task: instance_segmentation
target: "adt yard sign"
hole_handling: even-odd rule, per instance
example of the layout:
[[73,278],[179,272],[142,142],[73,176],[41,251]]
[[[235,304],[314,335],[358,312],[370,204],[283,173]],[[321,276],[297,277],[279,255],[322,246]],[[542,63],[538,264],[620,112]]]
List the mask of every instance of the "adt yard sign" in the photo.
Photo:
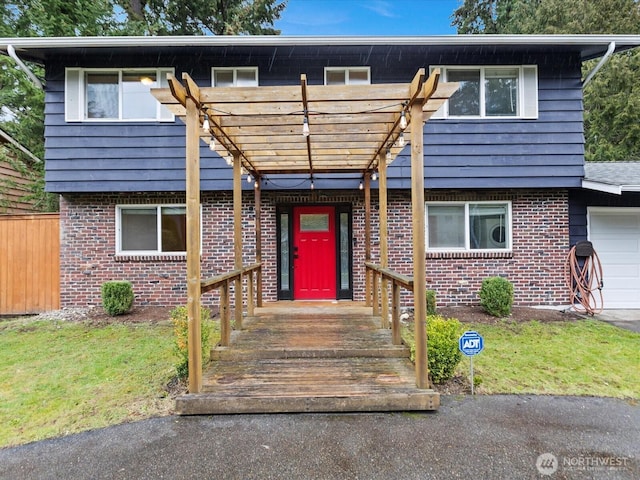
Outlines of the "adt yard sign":
[[459,349],[464,355],[469,356],[473,356],[479,353],[483,350],[484,346],[483,338],[478,332],[474,331],[467,331],[459,338]]

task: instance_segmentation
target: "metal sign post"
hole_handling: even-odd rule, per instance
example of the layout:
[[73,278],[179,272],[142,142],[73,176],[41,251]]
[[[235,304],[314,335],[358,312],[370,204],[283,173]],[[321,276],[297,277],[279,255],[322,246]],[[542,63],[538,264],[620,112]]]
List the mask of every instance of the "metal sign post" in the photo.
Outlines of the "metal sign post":
[[482,351],[484,347],[484,341],[482,336],[477,331],[466,331],[459,339],[459,350],[466,356],[470,356],[470,374],[471,392],[474,396],[474,380],[473,357]]

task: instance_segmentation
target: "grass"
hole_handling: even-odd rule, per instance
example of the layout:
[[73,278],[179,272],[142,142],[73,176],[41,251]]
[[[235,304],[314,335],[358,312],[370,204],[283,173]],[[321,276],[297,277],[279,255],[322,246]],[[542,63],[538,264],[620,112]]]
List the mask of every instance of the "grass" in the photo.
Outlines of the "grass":
[[69,322],[36,322],[22,319],[0,322],[0,447],[4,447],[167,413],[174,405],[163,388],[175,373],[174,363],[172,327],[168,325],[137,324],[133,325],[113,324],[99,327]]
[[[497,325],[475,324],[465,324],[465,329],[478,331],[484,337],[484,350],[474,357],[474,373],[477,393],[494,394],[516,394],[585,395],[621,398],[640,399],[640,335],[596,320],[582,320],[571,322],[542,323],[535,321],[521,323],[503,322]],[[457,369],[457,374],[469,378],[469,357],[464,357]]]

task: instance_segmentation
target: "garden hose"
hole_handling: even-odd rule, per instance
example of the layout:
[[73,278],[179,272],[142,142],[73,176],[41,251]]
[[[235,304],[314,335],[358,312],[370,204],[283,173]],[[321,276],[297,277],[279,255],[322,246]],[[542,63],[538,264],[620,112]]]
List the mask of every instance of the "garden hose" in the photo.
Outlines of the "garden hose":
[[598,256],[592,246],[591,242],[584,242],[579,242],[570,249],[565,266],[565,276],[570,293],[570,302],[573,309],[580,313],[584,313],[592,316],[603,311],[603,297],[602,293],[603,283],[603,278],[602,267]]

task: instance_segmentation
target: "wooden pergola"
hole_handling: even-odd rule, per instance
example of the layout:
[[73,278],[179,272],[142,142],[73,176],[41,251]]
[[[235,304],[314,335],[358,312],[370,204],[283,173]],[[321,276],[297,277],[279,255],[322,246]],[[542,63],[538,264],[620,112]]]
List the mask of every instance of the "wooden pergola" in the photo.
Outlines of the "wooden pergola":
[[[440,72],[436,70],[427,78],[424,69],[419,69],[411,83],[343,86],[308,86],[305,74],[301,75],[300,86],[227,87],[199,87],[188,74],[183,73],[181,82],[173,77],[169,78],[170,89],[152,89],[156,98],[186,123],[187,268],[187,292],[189,355],[189,392],[198,394],[202,387],[202,372],[200,334],[200,316],[201,294],[212,286],[200,278],[200,139],[207,143],[233,166],[234,238],[234,265],[236,272],[243,272],[241,218],[243,173],[250,174],[255,180],[256,244],[256,265],[261,264],[260,195],[261,178],[265,175],[304,174],[313,182],[314,174],[357,173],[363,177],[365,202],[365,255],[367,263],[371,261],[370,182],[372,174],[377,171],[379,179],[380,268],[388,268],[387,213],[387,167],[407,144],[411,143],[411,171],[413,242],[413,279],[416,343],[416,384],[418,388],[428,388],[427,354],[425,324],[426,308],[423,125],[457,89],[457,83],[439,83]],[[382,280],[382,322],[388,322],[388,280]],[[235,318],[237,328],[242,327],[242,295],[235,294]],[[369,302],[373,286],[367,274],[366,294]],[[261,280],[258,274],[257,303],[261,305]],[[241,276],[236,276],[236,292],[241,291]],[[222,329],[223,344],[230,333]]]

